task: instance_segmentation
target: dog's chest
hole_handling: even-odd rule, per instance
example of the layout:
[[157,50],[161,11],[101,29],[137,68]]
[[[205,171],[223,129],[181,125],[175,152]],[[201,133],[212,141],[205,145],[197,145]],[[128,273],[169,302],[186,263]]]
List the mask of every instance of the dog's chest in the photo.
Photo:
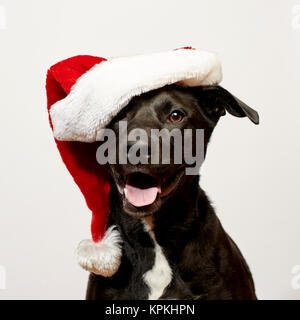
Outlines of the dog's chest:
[[144,223],[145,229],[150,235],[154,243],[155,258],[154,262],[153,267],[149,270],[143,275],[143,279],[147,286],[149,287],[150,291],[148,298],[150,300],[155,300],[160,298],[163,294],[165,290],[172,281],[172,270],[169,264],[167,259],[164,254],[162,249],[157,242],[153,233],[150,229],[148,223]]

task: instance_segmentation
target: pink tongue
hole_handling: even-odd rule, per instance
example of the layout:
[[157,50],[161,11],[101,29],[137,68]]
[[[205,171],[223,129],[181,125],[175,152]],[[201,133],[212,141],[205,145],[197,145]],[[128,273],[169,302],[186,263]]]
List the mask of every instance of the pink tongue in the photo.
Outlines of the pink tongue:
[[145,189],[142,189],[126,184],[126,191],[127,189],[126,197],[129,202],[133,205],[137,207],[145,206],[148,205],[152,204],[155,200],[158,192],[159,191],[158,187],[153,187]]

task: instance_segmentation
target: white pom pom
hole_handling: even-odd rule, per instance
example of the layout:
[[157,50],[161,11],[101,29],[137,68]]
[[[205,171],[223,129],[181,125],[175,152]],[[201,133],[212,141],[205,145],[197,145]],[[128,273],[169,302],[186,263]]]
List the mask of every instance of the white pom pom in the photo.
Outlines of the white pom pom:
[[86,270],[105,277],[111,277],[117,272],[121,262],[122,250],[121,246],[122,240],[118,231],[115,225],[108,228],[103,238],[98,242],[94,242],[91,240],[84,240],[80,242],[77,249],[77,253],[78,263]]

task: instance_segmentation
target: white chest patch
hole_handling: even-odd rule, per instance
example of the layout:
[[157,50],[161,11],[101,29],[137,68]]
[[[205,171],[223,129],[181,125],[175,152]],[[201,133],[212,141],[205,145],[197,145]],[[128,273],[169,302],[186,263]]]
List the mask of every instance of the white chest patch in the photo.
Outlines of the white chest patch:
[[154,242],[155,248],[155,259],[154,264],[151,270],[147,271],[143,276],[145,282],[150,289],[150,293],[148,297],[149,300],[155,300],[161,297],[166,287],[168,286],[172,279],[172,271],[170,266],[164,254],[163,253],[161,248],[156,241],[153,232],[149,231],[149,227],[145,223],[145,228],[152,238]]

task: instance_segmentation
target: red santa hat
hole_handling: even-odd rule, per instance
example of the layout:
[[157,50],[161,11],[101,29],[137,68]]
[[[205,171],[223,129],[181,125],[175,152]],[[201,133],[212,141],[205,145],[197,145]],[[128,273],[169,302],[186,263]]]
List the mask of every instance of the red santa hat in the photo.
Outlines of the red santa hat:
[[92,213],[92,221],[91,226],[92,240],[85,240],[80,243],[77,250],[79,264],[87,270],[108,277],[112,276],[118,269],[121,261],[122,249],[122,241],[118,230],[113,226],[106,230],[110,206],[109,201],[110,183],[105,170],[96,160],[96,152],[102,131],[117,113],[127,105],[132,98],[146,92],[174,83],[185,86],[215,85],[221,81],[222,76],[220,60],[216,54],[187,47],[160,53],[106,59],[98,57],[83,55],[70,58],[57,63],[48,70],[46,84],[49,117],[55,140],[62,159],[84,196],[88,207]]

